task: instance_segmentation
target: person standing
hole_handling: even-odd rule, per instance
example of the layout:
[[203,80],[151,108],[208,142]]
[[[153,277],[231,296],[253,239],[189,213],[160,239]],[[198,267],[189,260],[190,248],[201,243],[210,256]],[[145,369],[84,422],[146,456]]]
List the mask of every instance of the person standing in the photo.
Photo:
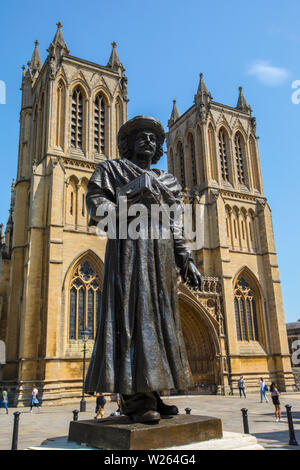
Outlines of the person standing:
[[30,405],[30,414],[32,411],[33,406],[38,407],[39,412],[40,410],[40,406],[38,398],[38,390],[35,384],[34,386],[33,384],[32,389]]
[[246,399],[245,384],[245,382],[243,378],[243,377],[242,375],[238,381],[238,385],[240,397],[242,397],[242,393]]
[[6,410],[6,414],[8,414],[8,397],[7,388],[5,387],[2,388],[1,397],[1,407],[4,406]]
[[281,406],[279,398],[280,394],[276,383],[272,382],[270,389],[272,400],[275,407],[275,416],[276,422],[281,421]]
[[268,392],[268,387],[262,377],[261,377],[259,382],[260,390],[260,395],[261,403],[263,402],[263,398],[265,399],[266,403],[268,403],[268,399],[266,395],[267,390]]
[[97,420],[99,415],[100,415],[102,420],[104,417],[104,407],[106,403],[106,400],[103,394],[104,393],[96,393],[96,408],[95,410],[96,414],[95,419]]
[[118,408],[120,408],[121,402],[120,395],[118,392],[116,395],[116,402],[118,406]]
[[116,413],[119,413],[120,416],[121,412],[121,397],[119,393],[117,393],[116,396],[116,400],[118,408],[117,409]]

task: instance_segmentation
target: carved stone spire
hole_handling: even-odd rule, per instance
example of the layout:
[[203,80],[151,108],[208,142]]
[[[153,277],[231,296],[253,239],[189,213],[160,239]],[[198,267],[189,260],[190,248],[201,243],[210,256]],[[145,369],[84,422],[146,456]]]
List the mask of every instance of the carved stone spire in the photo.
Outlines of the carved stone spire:
[[35,77],[35,75],[38,75],[42,67],[42,63],[40,55],[38,46],[39,44],[37,40],[35,42],[35,46],[30,63],[30,69],[32,77]]
[[200,79],[197,92],[198,95],[206,96],[210,98],[210,100],[212,99],[211,95],[207,88],[203,78],[203,73],[200,73]]
[[22,66],[22,85],[21,83],[22,99],[21,108],[27,108],[32,106],[32,87],[34,82],[37,77],[39,72],[35,72],[33,75],[31,61],[29,61],[28,63],[28,67],[27,71],[25,65]]
[[169,128],[179,119],[180,115],[176,104],[176,100],[174,98],[173,102],[173,106],[170,118],[168,122],[168,126]]
[[14,224],[13,217],[15,206],[15,182],[13,179],[11,187],[11,200],[9,212],[9,217],[6,225],[5,234],[5,247],[2,247],[2,257],[9,259],[11,256],[12,244],[13,234]]
[[200,79],[198,87],[197,93],[194,98],[194,101],[198,109],[198,112],[200,116],[202,122],[203,122],[207,119],[208,111],[209,113],[210,102],[212,101],[212,97],[210,92],[208,90],[204,81],[203,77],[203,73],[200,73]]
[[64,54],[68,55],[70,51],[69,50],[66,45],[61,28],[64,26],[59,22],[55,25],[57,25],[57,30],[53,40],[50,45],[47,51],[51,55],[56,56],[56,58]]
[[239,95],[237,103],[236,108],[244,112],[251,113],[251,108],[248,104],[244,96],[242,89],[242,87],[239,87]]
[[13,178],[11,186],[11,199],[9,213],[9,218],[7,224],[11,224],[12,227],[13,221],[13,216],[15,204],[15,182]]
[[57,22],[57,30],[53,40],[47,50],[49,54],[47,61],[48,61],[48,72],[50,80],[54,80],[59,66],[60,65],[61,57],[64,55],[68,55],[70,51],[67,47],[61,30],[62,26],[61,22]]
[[109,60],[106,66],[116,70],[120,70],[123,73],[125,69],[124,68],[122,63],[121,62],[116,49],[117,45],[118,44],[114,41],[111,45],[112,45],[112,51]]

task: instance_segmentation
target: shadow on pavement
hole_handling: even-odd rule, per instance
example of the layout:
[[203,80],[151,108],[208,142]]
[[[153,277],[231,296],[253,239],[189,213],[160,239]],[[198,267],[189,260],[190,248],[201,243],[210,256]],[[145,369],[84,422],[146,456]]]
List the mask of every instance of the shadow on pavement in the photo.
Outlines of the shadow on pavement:
[[[289,433],[288,429],[284,430],[281,430],[273,432],[251,433],[254,436],[259,440],[261,444],[270,449],[275,448],[289,450],[300,450],[300,446],[289,446]],[[300,435],[297,436],[297,431],[296,434],[296,438],[299,445],[300,442]]]

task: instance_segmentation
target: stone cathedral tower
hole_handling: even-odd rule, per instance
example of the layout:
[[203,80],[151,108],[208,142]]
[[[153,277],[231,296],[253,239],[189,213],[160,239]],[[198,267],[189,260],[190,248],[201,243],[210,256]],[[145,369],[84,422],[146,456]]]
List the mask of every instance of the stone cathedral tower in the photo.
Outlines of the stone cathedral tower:
[[[230,388],[236,390],[238,377],[243,374],[249,389],[256,387],[260,376],[277,382],[282,390],[293,390],[294,384],[291,369],[279,276],[270,209],[263,191],[255,119],[240,87],[236,108],[214,102],[205,84],[201,73],[199,86],[192,106],[181,116],[174,100],[167,141],[169,171],[175,174],[184,189],[184,200],[191,203],[204,229],[195,257],[199,270],[207,276],[215,276],[220,287],[222,306],[221,312],[224,319],[224,330],[219,333],[219,340],[225,337],[225,346],[220,353]],[[199,311],[198,318],[203,322],[203,329],[210,338],[209,343],[213,343],[211,319]],[[227,387],[225,379],[222,384]]]
[[88,227],[88,216],[85,206],[87,183],[98,162],[117,157],[116,136],[119,128],[127,119],[127,80],[114,43],[108,63],[103,66],[70,55],[62,34],[62,25],[58,22],[56,34],[47,51],[48,55],[43,65],[40,57],[37,40],[27,69],[23,67],[19,149],[17,177],[12,189],[12,203],[4,240],[1,227],[1,284],[0,339],[6,343],[6,364],[2,371],[2,378],[18,404],[27,396],[33,383],[38,384],[44,400],[62,400],[76,395],[81,388],[82,352],[81,331],[88,326],[91,332],[88,350],[92,349],[101,288],[105,241],[99,241],[94,228]]

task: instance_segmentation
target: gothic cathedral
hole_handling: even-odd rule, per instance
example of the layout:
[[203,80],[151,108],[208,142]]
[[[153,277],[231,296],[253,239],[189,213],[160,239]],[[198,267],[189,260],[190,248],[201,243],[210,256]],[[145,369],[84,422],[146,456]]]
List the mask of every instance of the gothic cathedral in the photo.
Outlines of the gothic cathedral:
[[[18,166],[16,182],[12,184],[9,217],[4,234],[1,226],[0,243],[0,339],[6,345],[6,363],[0,366],[0,381],[6,385],[15,404],[26,403],[33,384],[37,384],[44,402],[62,403],[80,396],[82,384],[82,331],[87,327],[91,334],[87,345],[88,357],[91,353],[97,325],[97,313],[101,294],[106,240],[98,238],[94,227],[89,227],[85,201],[88,181],[99,161],[118,157],[116,137],[119,128],[127,119],[127,79],[114,42],[107,66],[102,66],[70,55],[62,34],[62,25],[58,23],[57,32],[49,47],[47,59],[42,65],[37,42],[27,69],[23,67]],[[230,107],[213,101],[201,75],[193,106],[180,116],[175,101],[170,119],[167,139],[169,171],[175,174],[183,188],[182,198],[193,205],[193,217],[201,221],[200,245],[194,253],[196,263],[203,274],[203,291],[196,291],[179,282],[178,289],[183,330],[189,359],[195,382],[193,393],[236,393],[238,377],[243,374],[249,389],[255,389],[260,375],[269,380],[276,380],[282,390],[294,390],[270,211],[263,192],[258,150],[255,119],[241,89],[236,108]]]

